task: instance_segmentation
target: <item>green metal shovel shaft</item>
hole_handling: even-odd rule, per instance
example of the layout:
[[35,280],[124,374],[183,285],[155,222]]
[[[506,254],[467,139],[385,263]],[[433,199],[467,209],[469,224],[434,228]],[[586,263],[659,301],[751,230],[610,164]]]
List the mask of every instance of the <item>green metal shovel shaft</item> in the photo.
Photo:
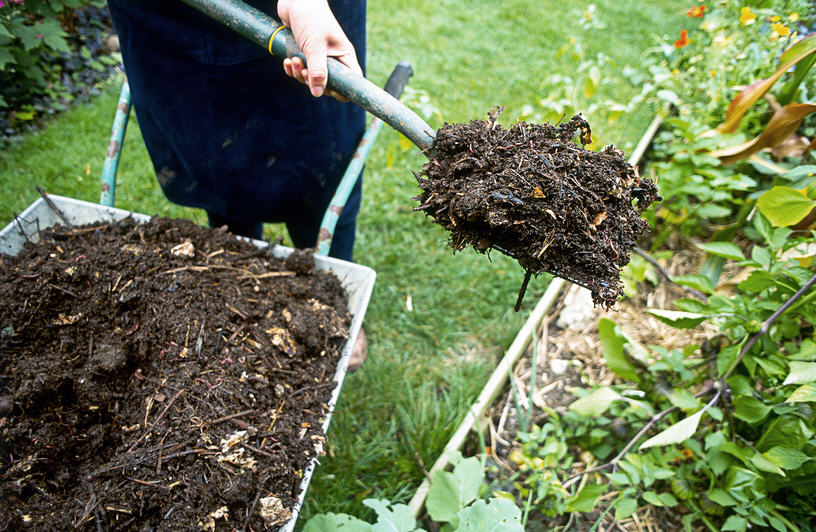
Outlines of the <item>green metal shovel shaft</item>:
[[[382,120],[404,135],[426,153],[431,147],[435,134],[433,129],[420,117],[406,106],[380,88],[356,73],[335,59],[328,58],[328,87]],[[266,49],[272,54],[282,58],[298,56],[305,59],[290,30],[282,25],[277,19],[239,0],[182,0],[187,4]]]

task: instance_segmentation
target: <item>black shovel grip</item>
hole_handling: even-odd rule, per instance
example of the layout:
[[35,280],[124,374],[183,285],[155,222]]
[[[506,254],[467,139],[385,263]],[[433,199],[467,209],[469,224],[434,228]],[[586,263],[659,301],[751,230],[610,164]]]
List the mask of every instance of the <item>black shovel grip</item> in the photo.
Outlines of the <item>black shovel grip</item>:
[[396,66],[386,83],[384,89],[387,93],[397,99],[401,97],[402,93],[410,78],[414,72],[409,62],[401,61]]

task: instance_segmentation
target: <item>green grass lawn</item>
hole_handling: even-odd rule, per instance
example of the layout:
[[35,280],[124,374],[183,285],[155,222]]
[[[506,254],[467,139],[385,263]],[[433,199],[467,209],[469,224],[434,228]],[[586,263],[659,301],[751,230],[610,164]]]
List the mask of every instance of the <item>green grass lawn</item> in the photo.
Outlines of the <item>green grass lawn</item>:
[[[532,283],[521,313],[511,311],[524,273],[509,259],[495,254],[488,259],[469,250],[452,256],[443,231],[412,210],[417,189],[412,172],[421,168],[423,157],[416,149],[402,150],[398,135],[386,127],[369,157],[355,259],[375,269],[379,276],[364,322],[369,338],[369,358],[363,368],[347,378],[330,430],[328,452],[312,481],[301,525],[310,514],[327,511],[363,514],[362,499],[375,496],[406,502],[423,478],[420,460],[429,468],[486,381],[497,360],[510,343],[547,283],[543,277]],[[619,76],[623,64],[637,68],[654,35],[679,35],[688,5],[675,0],[656,2],[613,0],[597,3],[596,28],[579,26],[588,3],[563,0],[460,1],[414,2],[369,2],[368,77],[381,85],[399,60],[410,61],[416,73],[409,86],[427,95],[441,116],[430,117],[432,126],[484,117],[492,105],[506,106],[501,122],[507,126],[544,97],[546,76],[564,73],[583,83],[571,54],[556,54],[572,37],[583,46],[587,57],[603,51],[616,63],[596,97],[626,102],[638,91]],[[0,153],[0,186],[4,192],[0,215],[2,225],[37,198],[35,183],[54,193],[98,202],[99,180],[118,93],[116,83],[110,83],[100,97],[61,116],[40,133],[32,134]],[[206,220],[200,212],[169,205],[158,188],[136,124],[132,120],[122,156],[116,206],[141,212]],[[625,149],[634,146],[654,112],[644,107],[609,124],[599,116],[588,115],[596,136]],[[280,229],[272,226],[266,236]]]

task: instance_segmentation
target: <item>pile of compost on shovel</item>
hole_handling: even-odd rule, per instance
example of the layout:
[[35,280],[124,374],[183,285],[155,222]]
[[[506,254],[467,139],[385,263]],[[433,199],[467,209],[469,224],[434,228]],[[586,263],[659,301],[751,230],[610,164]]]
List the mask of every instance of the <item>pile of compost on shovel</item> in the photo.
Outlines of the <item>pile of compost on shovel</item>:
[[[591,142],[591,127],[580,114],[563,125],[517,123],[507,129],[496,123],[500,109],[490,112],[488,121],[474,120],[467,124],[446,124],[437,134],[431,150],[432,157],[416,177],[422,190],[417,207],[450,232],[449,245],[457,251],[469,245],[481,252],[497,249],[515,258],[526,271],[536,275],[547,271],[592,290],[594,303],[610,308],[623,292],[620,275],[639,236],[649,226],[640,216],[658,198],[656,185],[648,179],[641,179],[620,151],[610,146],[599,152],[588,151],[583,147]],[[577,135],[581,144],[571,141]]]
[[222,231],[203,228],[186,221],[155,218],[143,226],[129,220],[114,224],[54,229],[42,233],[40,244],[28,244],[17,257],[0,256],[0,489],[0,528],[10,530],[262,530],[277,527],[289,519],[309,459],[322,453],[325,438],[321,426],[333,388],[335,369],[348,333],[349,318],[341,284],[332,274],[315,270],[311,251],[296,252],[284,262]]

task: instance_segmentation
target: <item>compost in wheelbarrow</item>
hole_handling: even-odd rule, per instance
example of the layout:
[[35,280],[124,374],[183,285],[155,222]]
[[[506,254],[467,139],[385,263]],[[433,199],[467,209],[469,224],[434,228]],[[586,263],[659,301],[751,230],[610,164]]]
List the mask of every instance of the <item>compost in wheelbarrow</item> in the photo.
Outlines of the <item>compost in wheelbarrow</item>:
[[336,384],[335,371],[351,324],[340,279],[328,272],[316,270],[309,252],[294,252],[282,261],[247,242],[182,221],[154,219],[143,225],[129,221],[86,227],[59,227],[44,233],[40,245],[27,245],[18,256],[0,258],[1,327],[0,438],[0,499],[4,500],[2,522],[16,530],[25,526],[38,530],[139,528],[264,529],[290,523],[310,461],[323,450],[324,424]]

